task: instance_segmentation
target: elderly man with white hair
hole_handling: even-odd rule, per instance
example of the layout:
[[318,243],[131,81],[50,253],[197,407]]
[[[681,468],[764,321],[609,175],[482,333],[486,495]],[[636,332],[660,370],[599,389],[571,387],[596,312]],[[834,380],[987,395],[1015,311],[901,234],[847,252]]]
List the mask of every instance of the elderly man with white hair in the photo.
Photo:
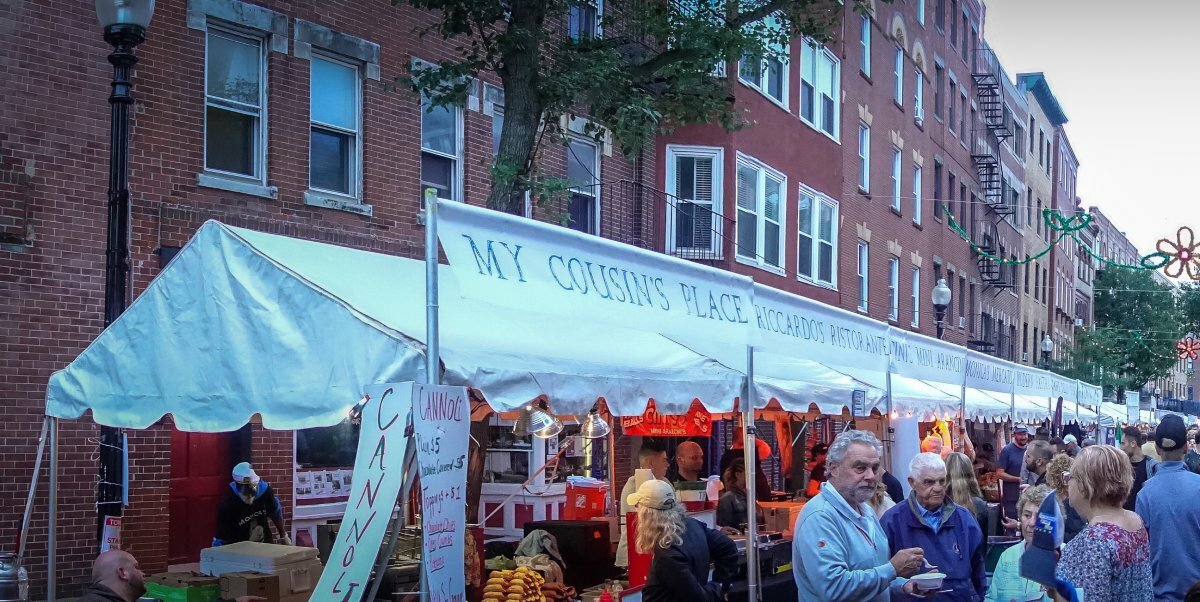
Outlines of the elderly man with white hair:
[[981,600],[985,593],[985,562],[983,534],[971,511],[955,504],[947,495],[947,468],[941,457],[933,453],[920,453],[912,459],[908,479],[912,492],[907,500],[891,509],[880,519],[892,553],[902,549],[921,548],[927,562],[946,575],[941,591],[923,598],[916,598],[901,593],[896,600],[973,601]]
[[793,544],[793,571],[800,601],[854,602],[888,602],[892,593],[917,594],[914,582],[904,579],[920,572],[923,555],[921,549],[888,550],[884,533],[874,512],[867,503],[875,493],[881,470],[881,445],[874,435],[867,431],[851,430],[840,434],[828,449],[826,461],[827,482],[822,484],[819,494],[805,505],[796,522]]

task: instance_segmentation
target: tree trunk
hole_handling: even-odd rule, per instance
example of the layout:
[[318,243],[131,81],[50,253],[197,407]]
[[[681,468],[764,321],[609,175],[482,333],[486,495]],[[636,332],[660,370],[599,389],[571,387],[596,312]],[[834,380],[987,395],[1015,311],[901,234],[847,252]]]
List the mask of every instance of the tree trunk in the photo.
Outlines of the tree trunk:
[[502,66],[498,71],[502,81],[505,96],[504,117],[497,159],[497,163],[505,173],[516,173],[514,178],[494,178],[487,205],[510,214],[524,214],[524,192],[529,189],[528,179],[531,174],[538,130],[543,108],[538,92],[540,77],[546,8],[544,0],[516,0],[512,3],[507,35],[509,42],[503,50]]

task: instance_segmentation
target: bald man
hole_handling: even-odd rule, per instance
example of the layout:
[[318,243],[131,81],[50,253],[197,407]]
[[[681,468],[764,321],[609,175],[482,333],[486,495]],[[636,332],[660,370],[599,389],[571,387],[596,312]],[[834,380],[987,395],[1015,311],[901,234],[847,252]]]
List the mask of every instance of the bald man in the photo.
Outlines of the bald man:
[[92,582],[77,602],[136,602],[146,591],[144,576],[135,558],[128,553],[120,550],[110,550],[99,555],[93,563]]
[[684,441],[677,446],[675,460],[678,476],[675,482],[696,482],[705,480],[700,473],[703,468],[704,460],[704,454],[701,446],[692,441]]
[[[93,563],[92,576],[92,583],[75,602],[136,602],[146,591],[144,576],[135,558],[127,552],[119,550],[110,550],[99,555]],[[234,602],[259,602],[267,599],[255,596],[240,596]]]

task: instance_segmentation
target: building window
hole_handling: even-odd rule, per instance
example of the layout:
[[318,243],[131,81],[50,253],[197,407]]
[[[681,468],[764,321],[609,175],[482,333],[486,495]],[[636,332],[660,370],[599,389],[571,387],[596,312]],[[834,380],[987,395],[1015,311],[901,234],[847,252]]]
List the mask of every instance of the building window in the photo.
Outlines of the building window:
[[898,105],[903,106],[904,52],[902,48],[897,46],[894,52],[894,65],[893,69],[894,81],[894,102]]
[[922,222],[922,167],[916,164],[913,169],[913,222],[919,226]]
[[958,294],[954,296],[958,301],[958,311],[960,328],[962,328],[965,320],[965,293],[967,290],[967,282],[965,276],[959,276],[959,286],[957,290]]
[[761,267],[782,268],[784,238],[782,230],[786,177],[756,161],[740,157],[737,166],[737,255]]
[[900,149],[893,147],[891,171],[891,193],[892,197],[891,206],[896,211],[901,211],[902,153]]
[[504,121],[505,99],[503,89],[489,84],[484,84],[485,113],[490,114],[492,122],[492,152],[494,157],[498,155],[503,128]]
[[462,115],[459,107],[433,106],[427,98],[422,98],[421,149],[421,178],[422,190],[434,189],[440,200],[460,200],[461,149],[460,138],[462,127]]
[[838,92],[840,88],[840,62],[835,55],[826,48],[813,41],[806,41],[802,47],[801,84],[801,118],[810,125],[837,140],[839,135],[840,101]]
[[602,0],[574,0],[569,3],[567,28],[569,38],[578,41],[585,41],[599,36],[601,32],[602,6]]
[[225,31],[209,26],[206,37],[205,169],[211,171],[251,179],[258,182],[265,181],[264,167],[265,163],[265,45],[263,39]]
[[1024,125],[1014,122],[1013,121],[1014,133],[1012,138],[1015,154],[1019,160],[1024,161],[1026,152],[1025,141],[1025,136]]
[[965,10],[961,15],[961,27],[962,43],[960,48],[963,61],[971,68],[971,66],[968,61],[969,59],[968,49],[969,51],[968,36],[968,18]]
[[671,252],[690,257],[700,253],[703,258],[720,254],[722,197],[723,153],[722,149],[680,148],[669,146],[667,150],[667,191],[674,196],[674,207],[667,207],[673,222],[668,227],[669,246]]
[[923,124],[924,113],[923,73],[919,68],[914,71],[914,119],[918,126]]
[[911,326],[915,327],[919,327],[920,323],[920,305],[921,267],[913,267],[911,274],[912,293],[911,296],[912,305]]
[[926,19],[926,9],[925,4],[926,0],[917,0],[917,20],[921,25],[925,25]]
[[951,76],[949,80],[949,88],[950,96],[948,104],[948,112],[947,125],[950,132],[954,133],[957,125],[956,114],[956,95],[957,85],[953,76]]
[[832,286],[836,285],[837,232],[838,206],[833,200],[801,185],[799,194],[798,211],[799,243],[797,272],[800,278],[814,281]]
[[945,0],[935,0],[935,25],[939,31],[944,31],[945,27]]
[[567,161],[567,178],[572,186],[570,199],[568,204],[569,228],[594,235],[599,235],[600,200],[599,196],[600,168],[599,150],[595,140],[571,137],[567,145],[568,154]]
[[899,293],[898,289],[899,279],[899,259],[893,256],[889,258],[889,319],[893,321],[898,321],[899,317]]
[[869,78],[871,74],[871,43],[872,23],[869,15],[863,14],[860,18],[860,71]]
[[1025,264],[1024,269],[1024,292],[1027,296],[1030,294],[1030,278],[1031,264]]
[[965,90],[960,91],[960,107],[959,116],[960,120],[959,131],[959,136],[962,142],[966,144],[968,136],[967,121],[968,100]]
[[358,196],[357,175],[360,171],[359,131],[361,104],[359,67],[321,56],[312,56],[311,63],[310,107],[310,188],[354,197]]
[[863,312],[867,312],[869,307],[869,244],[861,240],[858,242],[857,263],[858,291],[858,309]]
[[963,215],[959,207],[954,203],[955,199],[956,185],[956,176],[951,172],[948,176],[948,199],[947,206],[953,215],[951,217],[955,219],[961,227],[963,224]]
[[870,189],[870,127],[864,123],[860,122],[859,126],[858,145],[859,167],[859,189],[865,193],[869,193]]
[[943,204],[944,200],[942,196],[943,191],[942,184],[942,180],[944,168],[940,162],[935,161],[934,168],[933,212],[934,217],[939,219],[943,216],[944,212]]
[[[786,58],[789,54],[789,46],[772,47],[765,56],[743,56],[739,64],[739,79],[745,84],[759,91],[784,107],[788,107],[788,79],[789,71]],[[767,28],[778,28],[779,24],[774,17],[768,17],[764,22]]]
[[957,16],[958,12],[958,4],[957,0],[951,0],[951,12],[949,16],[950,22],[950,41],[953,46],[958,46],[958,21]]
[[1039,166],[1044,166],[1046,159],[1046,153],[1045,132],[1039,128],[1038,146],[1039,150],[1039,155],[1038,162]]

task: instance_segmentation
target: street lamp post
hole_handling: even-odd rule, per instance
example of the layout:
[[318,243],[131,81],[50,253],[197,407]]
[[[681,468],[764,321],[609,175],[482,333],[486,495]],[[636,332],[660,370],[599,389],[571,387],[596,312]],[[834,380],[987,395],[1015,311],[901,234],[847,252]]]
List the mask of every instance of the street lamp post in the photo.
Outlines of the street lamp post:
[[1046,334],[1040,344],[1042,357],[1042,368],[1045,369],[1049,368],[1050,356],[1054,350],[1055,344],[1049,334]]
[[[134,49],[144,41],[146,29],[154,12],[154,0],[96,0],[95,7],[104,38],[114,49],[107,59],[113,66],[112,94],[108,97],[111,110],[105,273],[104,323],[107,329],[127,308],[129,297],[130,195],[128,185],[129,107],[133,102],[130,77],[133,66],[138,62]],[[122,498],[124,453],[119,429],[101,425],[99,464],[99,483],[97,491],[98,537],[102,537],[106,516],[120,516],[122,512]]]
[[932,291],[931,296],[935,313],[936,335],[938,339],[942,338],[944,330],[944,319],[946,311],[951,302],[952,296],[952,291],[948,286],[945,279],[939,279]]

